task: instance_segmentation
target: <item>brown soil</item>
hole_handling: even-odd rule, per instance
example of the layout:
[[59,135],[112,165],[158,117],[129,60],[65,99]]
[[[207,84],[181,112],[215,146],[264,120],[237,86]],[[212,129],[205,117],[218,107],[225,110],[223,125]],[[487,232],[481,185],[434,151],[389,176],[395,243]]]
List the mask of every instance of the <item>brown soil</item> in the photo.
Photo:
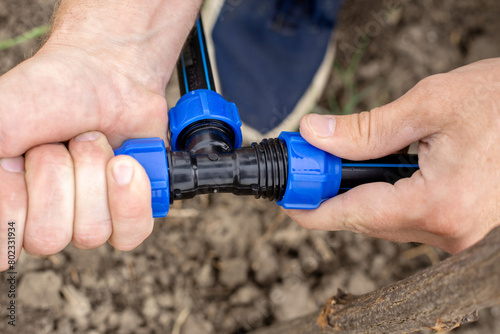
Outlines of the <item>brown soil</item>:
[[[14,330],[7,325],[4,303],[7,296],[7,284],[0,283],[0,332],[35,333],[171,333],[180,325],[180,333],[243,333],[255,328],[316,310],[340,288],[355,294],[367,292],[410,275],[430,265],[433,259],[443,259],[447,255],[430,247],[411,244],[397,244],[347,232],[330,233],[304,230],[291,221],[275,204],[260,200],[221,195],[203,197],[173,205],[167,219],[157,221],[154,232],[143,245],[131,252],[118,252],[108,245],[89,251],[83,251],[70,246],[60,254],[41,258],[24,254],[18,264],[18,325]],[[495,0],[461,0],[381,1],[346,0],[338,30],[339,43],[337,61],[341,67],[346,67],[359,48],[364,54],[354,76],[360,91],[369,87],[370,93],[354,110],[361,111],[397,98],[426,76],[445,71],[481,59],[500,55],[500,3]],[[0,5],[0,39],[12,37],[50,20],[55,0],[1,0]],[[480,311],[480,321],[452,332],[464,334],[500,332],[500,307]],[[31,41],[0,52],[0,75],[33,53],[39,42]],[[329,99],[335,98],[343,105],[353,98],[333,71],[332,78],[320,104],[327,108]],[[370,35],[369,42],[359,38],[359,31]]]

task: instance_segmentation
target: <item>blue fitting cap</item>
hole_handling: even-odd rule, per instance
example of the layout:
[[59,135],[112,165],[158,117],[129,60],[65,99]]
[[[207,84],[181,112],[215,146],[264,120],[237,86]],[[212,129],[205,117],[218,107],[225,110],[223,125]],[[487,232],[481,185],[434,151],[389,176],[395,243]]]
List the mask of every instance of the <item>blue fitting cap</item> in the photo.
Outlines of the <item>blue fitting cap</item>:
[[180,98],[176,106],[169,111],[170,136],[171,146],[172,150],[179,150],[177,139],[180,133],[188,126],[197,121],[213,119],[221,121],[227,124],[233,129],[235,136],[235,148],[241,147],[242,141],[241,122],[237,108],[235,104],[227,101],[219,94],[214,91],[201,89],[200,90],[190,91]]
[[341,159],[317,148],[308,143],[299,133],[291,132],[281,132],[279,138],[286,142],[288,154],[288,178],[284,197],[277,204],[287,209],[316,209],[324,201],[337,195],[340,187],[342,172],[342,168]]
[[170,201],[169,176],[166,152],[163,140],[159,138],[146,138],[144,139],[132,139],[125,141],[123,145],[114,151],[115,155],[129,155],[138,161],[144,168],[150,179],[151,185],[152,205],[153,217],[157,218],[162,217],[166,217],[169,209]]

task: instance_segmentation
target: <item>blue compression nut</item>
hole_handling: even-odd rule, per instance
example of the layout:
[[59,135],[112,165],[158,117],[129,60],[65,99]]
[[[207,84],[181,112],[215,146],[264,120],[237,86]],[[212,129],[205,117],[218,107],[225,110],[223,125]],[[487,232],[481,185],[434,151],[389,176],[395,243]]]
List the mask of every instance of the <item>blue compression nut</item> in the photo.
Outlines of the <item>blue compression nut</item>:
[[169,175],[165,145],[162,139],[158,138],[147,138],[143,139],[132,139],[125,141],[123,145],[114,151],[115,155],[128,155],[136,159],[144,168],[150,179],[151,187],[152,203],[153,217],[157,218],[162,217],[166,217],[169,209],[170,201]]
[[194,123],[199,121],[212,119],[224,122],[231,127],[235,135],[235,148],[241,147],[242,141],[241,125],[242,125],[237,108],[235,104],[227,101],[219,94],[211,90],[200,89],[186,93],[178,102],[176,106],[169,111],[170,137],[172,151],[179,151],[177,140],[180,134],[185,128]]
[[342,172],[342,166],[341,159],[317,148],[313,146],[303,139],[299,133],[293,132],[282,132],[279,137],[286,142],[288,154],[288,178],[285,193],[282,199],[276,203],[287,209],[315,209],[324,201],[337,195],[340,187]]

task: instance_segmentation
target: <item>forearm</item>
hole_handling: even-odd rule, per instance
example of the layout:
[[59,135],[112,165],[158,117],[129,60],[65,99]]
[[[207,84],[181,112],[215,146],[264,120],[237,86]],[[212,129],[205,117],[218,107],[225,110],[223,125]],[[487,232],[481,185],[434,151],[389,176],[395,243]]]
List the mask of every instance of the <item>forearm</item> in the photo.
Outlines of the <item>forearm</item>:
[[54,21],[53,32],[44,48],[49,48],[62,45],[78,47],[103,60],[112,62],[123,71],[137,71],[133,73],[123,73],[129,76],[134,76],[142,84],[154,91],[162,91],[172,72],[183,44],[193,24],[203,0],[142,0],[138,1],[100,0],[62,0]]

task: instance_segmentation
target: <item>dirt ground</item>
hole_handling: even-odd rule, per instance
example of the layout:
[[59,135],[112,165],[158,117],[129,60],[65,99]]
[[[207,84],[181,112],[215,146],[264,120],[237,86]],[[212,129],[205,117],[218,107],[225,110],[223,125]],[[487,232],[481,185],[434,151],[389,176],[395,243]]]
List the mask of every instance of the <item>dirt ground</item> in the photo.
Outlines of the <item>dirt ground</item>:
[[[365,293],[415,273],[448,255],[430,247],[413,244],[397,244],[347,232],[332,233],[306,230],[299,227],[274,204],[261,200],[219,194],[174,204],[166,220],[157,220],[154,232],[143,245],[131,252],[120,252],[107,245],[86,252],[69,246],[60,254],[43,258],[23,254],[18,263],[18,326],[14,329],[7,325],[5,304],[8,289],[5,276],[0,275],[0,333],[173,333],[177,334],[218,333],[245,333],[253,329],[314,311],[340,288],[355,294]],[[422,78],[485,58],[500,56],[500,3],[496,0],[391,0],[346,0],[338,27],[337,61],[339,68],[346,68],[360,49],[363,57],[352,76],[358,90],[366,93],[353,110],[358,111],[388,102],[402,95]],[[0,0],[0,40],[12,37],[49,21],[55,4],[55,0]],[[500,333],[500,306],[481,311],[479,322],[454,330],[456,334]],[[334,100],[343,106],[357,96],[347,89],[338,72],[332,71],[332,77],[320,104],[324,112]],[[39,41],[30,41],[0,52],[0,75],[34,53]]]

